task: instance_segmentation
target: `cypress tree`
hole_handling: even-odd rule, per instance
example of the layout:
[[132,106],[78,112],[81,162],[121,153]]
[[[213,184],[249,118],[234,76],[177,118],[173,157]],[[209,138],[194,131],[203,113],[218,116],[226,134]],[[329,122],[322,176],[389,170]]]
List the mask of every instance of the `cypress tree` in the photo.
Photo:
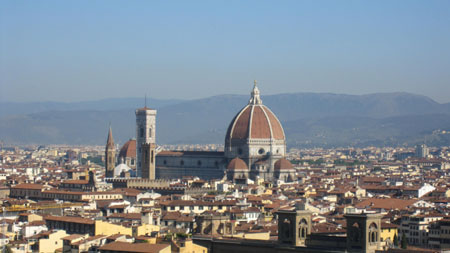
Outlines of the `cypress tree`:
[[396,247],[400,246],[399,245],[397,234],[394,234],[393,241],[394,246]]
[[401,248],[403,249],[407,249],[407,241],[405,233],[402,233]]

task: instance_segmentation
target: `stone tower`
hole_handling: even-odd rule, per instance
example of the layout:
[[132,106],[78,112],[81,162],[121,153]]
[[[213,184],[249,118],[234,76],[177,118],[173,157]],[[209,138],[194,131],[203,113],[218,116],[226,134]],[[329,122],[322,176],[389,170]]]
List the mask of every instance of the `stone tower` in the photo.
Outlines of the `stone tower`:
[[361,214],[346,214],[345,216],[347,223],[347,252],[360,252],[373,253],[377,250],[381,249],[380,245],[381,223],[381,219],[383,215],[378,213],[365,213]]
[[155,152],[156,148],[156,144],[152,143],[146,143],[142,144],[142,178],[144,178],[154,180],[155,178],[155,170],[156,156]]
[[113,177],[114,167],[115,169],[116,153],[113,137],[112,134],[111,126],[110,126],[105,149],[105,170],[106,168],[105,176],[109,178]]
[[287,244],[295,246],[305,246],[307,237],[311,234],[312,225],[311,224],[311,212],[304,210],[296,210],[290,211],[286,210],[282,210],[277,212],[278,218],[278,242],[282,244]]
[[[151,109],[146,107],[136,110],[136,139],[137,173],[137,177],[151,178],[153,174],[153,180],[154,178],[154,170],[156,141],[155,135],[156,131],[156,110]],[[143,156],[144,158],[144,150],[147,154],[151,154],[147,157],[149,162],[150,163],[144,163]],[[143,166],[146,166],[144,174],[143,170]],[[153,144],[151,145],[145,145],[145,149],[143,144]],[[153,165],[153,173],[151,169]],[[153,154],[152,158],[150,156]]]

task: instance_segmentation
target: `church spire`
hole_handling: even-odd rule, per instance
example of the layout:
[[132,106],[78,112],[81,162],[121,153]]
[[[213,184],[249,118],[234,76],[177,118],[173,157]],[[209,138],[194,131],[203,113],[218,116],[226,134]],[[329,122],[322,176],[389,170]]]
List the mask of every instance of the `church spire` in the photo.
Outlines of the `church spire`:
[[116,159],[114,142],[112,134],[111,123],[109,129],[109,130],[106,147],[105,150],[105,167],[106,171],[105,172],[105,176],[110,178],[114,176],[113,172],[115,167]]
[[111,126],[110,124],[109,131],[107,141],[107,145],[105,146],[110,147],[114,148],[114,141],[113,139]]
[[253,89],[251,93],[251,97],[249,101],[249,104],[258,105],[258,104],[262,104],[262,100],[260,98],[260,94],[259,90],[257,86],[257,82],[258,81],[254,80],[254,85]]

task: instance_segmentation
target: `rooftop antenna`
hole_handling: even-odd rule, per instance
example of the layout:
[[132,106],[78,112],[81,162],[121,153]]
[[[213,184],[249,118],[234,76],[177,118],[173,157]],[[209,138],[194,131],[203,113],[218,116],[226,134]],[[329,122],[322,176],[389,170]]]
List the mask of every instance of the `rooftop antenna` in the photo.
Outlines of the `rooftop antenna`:
[[143,108],[147,108],[147,96],[145,92],[145,107]]

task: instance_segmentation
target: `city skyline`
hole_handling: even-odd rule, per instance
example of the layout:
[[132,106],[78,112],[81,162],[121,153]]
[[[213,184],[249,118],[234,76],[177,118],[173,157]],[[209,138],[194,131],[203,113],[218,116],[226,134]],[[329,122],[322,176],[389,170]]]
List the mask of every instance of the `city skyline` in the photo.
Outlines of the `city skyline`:
[[0,205],[1,221],[0,246],[3,252],[195,253],[298,252],[335,253],[450,252],[450,28],[450,1],[389,0],[373,1],[270,1],[266,0],[228,1],[141,1],[100,0],[96,1],[18,1],[2,1],[0,11]]

